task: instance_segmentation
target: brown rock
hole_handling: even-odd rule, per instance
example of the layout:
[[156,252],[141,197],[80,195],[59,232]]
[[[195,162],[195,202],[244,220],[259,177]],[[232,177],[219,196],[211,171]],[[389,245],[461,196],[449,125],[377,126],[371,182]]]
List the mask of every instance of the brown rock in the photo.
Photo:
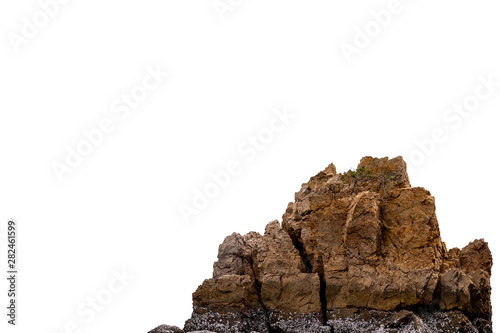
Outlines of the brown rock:
[[[413,329],[428,330],[420,317],[410,310],[420,308],[437,309],[465,314],[472,320],[457,320],[466,326],[475,325],[486,332],[491,325],[490,279],[492,263],[491,253],[483,240],[476,240],[462,249],[447,250],[440,236],[434,197],[424,188],[411,188],[404,160],[399,156],[393,159],[364,157],[356,169],[339,175],[333,163],[302,186],[295,196],[295,202],[289,204],[283,217],[282,226],[276,220],[267,225],[264,236],[253,231],[243,236],[235,233],[227,237],[219,248],[218,260],[214,265],[213,278],[205,281],[193,295],[195,313],[237,313],[240,317],[254,310],[263,312],[268,330],[273,330],[274,325],[285,325],[275,318],[299,321],[307,317],[314,330],[322,331],[324,327],[318,321],[321,317],[325,325],[327,313],[344,309],[372,309],[364,312],[355,312],[359,318],[361,313],[375,316],[375,312],[398,327],[412,325]],[[393,312],[401,309],[407,312]]]
[[328,168],[302,187],[296,195],[296,202],[290,204],[283,218],[283,226],[301,250],[306,262],[310,262],[312,271],[320,274],[326,285],[326,308],[330,309],[347,306],[366,307],[385,310],[393,309],[399,306],[410,306],[422,303],[431,303],[434,290],[437,284],[438,274],[446,248],[441,241],[435,211],[434,199],[429,192],[421,188],[411,188],[402,158],[389,159],[363,158],[356,172],[348,172],[343,175],[337,175]]
[[483,239],[479,239],[481,240],[476,240],[470,243],[459,252],[460,267],[467,273],[470,273],[479,270],[484,270],[489,275],[491,275],[492,261],[492,256],[487,244]]
[[224,275],[214,279],[206,279],[193,295],[193,305],[200,309],[215,310],[221,312],[244,312],[246,309],[259,307],[259,302],[257,290],[253,279],[247,275]]

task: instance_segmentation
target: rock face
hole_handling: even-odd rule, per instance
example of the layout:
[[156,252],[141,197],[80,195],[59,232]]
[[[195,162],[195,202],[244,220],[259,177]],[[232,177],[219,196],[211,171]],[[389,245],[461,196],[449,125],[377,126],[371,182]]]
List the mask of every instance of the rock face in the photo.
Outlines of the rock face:
[[276,220],[268,224],[263,235],[253,232],[243,235],[235,233],[227,237],[219,247],[218,260],[214,265],[213,277],[204,281],[193,294],[194,313],[183,329],[187,332],[205,330],[217,332],[434,332],[491,332],[490,280],[492,257],[487,244],[482,240],[476,240],[462,249],[454,248],[448,251],[440,236],[434,198],[425,188],[411,188],[404,160],[400,156],[393,159],[364,157],[356,170],[338,174],[333,164],[312,178],[296,193],[294,202],[288,205],[281,224]]

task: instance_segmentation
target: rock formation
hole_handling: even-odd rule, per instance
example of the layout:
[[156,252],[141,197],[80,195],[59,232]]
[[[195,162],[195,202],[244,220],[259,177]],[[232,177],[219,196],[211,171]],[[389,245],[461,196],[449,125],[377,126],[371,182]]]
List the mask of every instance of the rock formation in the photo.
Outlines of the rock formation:
[[235,233],[227,237],[219,247],[218,260],[214,265],[213,277],[204,281],[193,294],[193,314],[184,327],[185,332],[204,330],[218,332],[485,332],[491,332],[490,280],[492,257],[487,244],[482,240],[476,240],[462,249],[455,248],[448,250],[440,236],[434,198],[425,188],[411,187],[403,158],[397,157],[392,159],[365,157],[360,162],[356,170],[338,174],[333,164],[312,178],[296,193],[294,202],[288,205],[281,224],[276,220],[268,224],[263,235],[253,232],[243,235]]

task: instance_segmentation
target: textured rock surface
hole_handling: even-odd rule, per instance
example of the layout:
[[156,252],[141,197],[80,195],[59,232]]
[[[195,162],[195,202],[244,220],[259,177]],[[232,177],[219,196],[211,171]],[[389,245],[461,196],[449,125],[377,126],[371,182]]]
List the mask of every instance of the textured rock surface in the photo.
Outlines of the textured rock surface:
[[355,170],[339,174],[333,164],[305,183],[287,208],[281,226],[277,220],[267,225],[264,235],[254,232],[242,235],[234,233],[226,238],[219,248],[218,260],[214,265],[213,277],[203,282],[193,295],[194,310],[192,318],[186,322],[185,331],[210,330],[219,332],[360,332],[491,332],[490,278],[493,258],[484,240],[476,240],[462,249],[455,248],[448,251],[440,236],[434,198],[425,188],[411,188],[404,160],[400,156],[395,159],[364,157]]
[[[294,246],[288,234],[281,227],[278,221],[273,221],[267,225],[264,235],[252,232],[243,236],[234,233],[226,238],[219,248],[218,260],[214,265],[213,278],[204,281],[193,295],[194,312],[193,317],[186,324],[185,330],[205,329],[218,330],[215,325],[231,327],[237,326],[240,331],[257,331],[272,330],[272,327],[281,325],[283,315],[290,322],[295,320],[321,326],[320,280],[318,274],[307,273],[299,252]],[[209,320],[214,313],[223,315]],[[196,324],[199,322],[208,322],[208,324]]]
[[178,327],[165,325],[162,325],[158,327],[147,333],[183,333],[184,331]]

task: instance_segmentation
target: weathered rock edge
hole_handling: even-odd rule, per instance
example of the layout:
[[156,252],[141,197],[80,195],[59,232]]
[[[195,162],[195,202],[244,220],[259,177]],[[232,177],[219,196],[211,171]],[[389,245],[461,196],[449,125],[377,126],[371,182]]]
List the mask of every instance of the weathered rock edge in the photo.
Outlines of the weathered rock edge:
[[[400,156],[392,159],[363,157],[356,170],[338,174],[333,164],[312,178],[295,194],[295,202],[288,204],[281,226],[277,220],[267,224],[264,235],[254,232],[243,235],[235,233],[227,237],[219,247],[218,260],[214,265],[213,277],[204,281],[193,294],[193,316],[186,323],[184,331],[208,330],[218,332],[341,332],[355,332],[355,325],[372,322],[370,328],[361,328],[359,332],[375,329],[373,325],[383,325],[386,332],[402,330],[421,332],[491,332],[490,282],[492,259],[487,243],[482,239],[474,241],[462,249],[455,248],[448,250],[441,239],[435,209],[435,200],[428,191],[420,187],[412,188],[406,171],[406,164]],[[442,322],[448,322],[448,326],[432,326],[432,317]]]

